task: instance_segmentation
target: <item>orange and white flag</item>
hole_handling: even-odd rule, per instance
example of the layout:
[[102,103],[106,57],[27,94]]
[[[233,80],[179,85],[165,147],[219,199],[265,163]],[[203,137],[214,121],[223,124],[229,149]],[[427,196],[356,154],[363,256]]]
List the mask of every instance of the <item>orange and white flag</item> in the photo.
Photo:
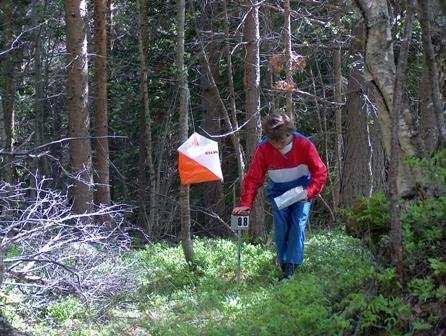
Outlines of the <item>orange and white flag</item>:
[[219,156],[218,143],[203,136],[195,132],[178,148],[179,156],[179,171],[181,183],[183,185],[213,181],[223,180],[220,160]]

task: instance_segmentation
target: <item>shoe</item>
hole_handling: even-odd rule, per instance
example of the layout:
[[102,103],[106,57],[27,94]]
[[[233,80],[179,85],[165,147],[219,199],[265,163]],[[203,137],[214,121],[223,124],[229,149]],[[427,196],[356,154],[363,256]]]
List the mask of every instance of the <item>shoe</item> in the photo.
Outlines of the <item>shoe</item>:
[[280,263],[280,268],[283,274],[284,272],[285,274],[286,269],[287,265],[286,267],[287,263]]
[[296,264],[290,263],[285,263],[286,266],[284,274],[284,279],[291,279],[294,274],[294,273],[296,269]]
[[280,264],[281,273],[279,277],[279,281],[281,281],[285,279],[285,277],[287,266],[289,264],[285,263],[280,263],[279,266]]

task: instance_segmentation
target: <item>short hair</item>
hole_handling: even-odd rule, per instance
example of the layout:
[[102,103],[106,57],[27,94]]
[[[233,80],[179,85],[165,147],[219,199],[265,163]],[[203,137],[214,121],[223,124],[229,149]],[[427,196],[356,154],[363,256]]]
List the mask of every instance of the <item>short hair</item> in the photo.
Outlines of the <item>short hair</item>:
[[263,131],[266,136],[272,140],[281,140],[292,134],[296,130],[292,122],[290,117],[285,114],[273,113],[265,118],[262,124]]

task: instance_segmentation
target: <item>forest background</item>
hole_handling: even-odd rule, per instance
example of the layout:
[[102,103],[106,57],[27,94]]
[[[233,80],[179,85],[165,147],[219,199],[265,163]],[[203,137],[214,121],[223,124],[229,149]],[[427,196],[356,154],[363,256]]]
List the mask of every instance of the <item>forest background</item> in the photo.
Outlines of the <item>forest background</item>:
[[[446,4],[444,0],[414,1],[357,0],[353,1],[299,0],[225,1],[1,0],[0,95],[0,230],[0,280],[3,284],[2,312],[14,325],[33,333],[54,331],[94,334],[86,325],[115,334],[137,331],[165,334],[173,325],[188,333],[259,334],[259,330],[289,332],[368,334],[375,332],[396,332],[418,334],[441,334],[445,329],[446,268],[444,230],[446,214],[445,189]],[[245,236],[248,256],[243,288],[232,292],[235,248],[228,217],[237,203],[244,173],[261,135],[261,117],[273,112],[289,114],[300,131],[314,142],[329,170],[329,181],[323,193],[315,200],[309,229],[309,271],[283,287],[271,287],[275,276],[270,209],[261,192],[252,213],[249,233]],[[177,149],[194,131],[219,142],[224,181],[181,187],[177,167]],[[258,285],[274,298],[283,296],[297,307],[319,301],[320,290],[325,300],[318,316],[284,325],[270,318],[282,316],[284,307],[272,305],[271,316],[247,321],[240,316],[255,316],[263,297],[253,289]],[[186,300],[172,297],[174,289],[211,292],[214,299],[194,297],[185,316],[166,303]],[[331,280],[336,267],[351,275],[351,282],[327,286],[310,284],[309,276]],[[149,324],[115,322],[110,307],[137,312]],[[213,316],[208,310],[214,309],[229,292],[245,303]],[[289,291],[305,288],[318,293],[306,300],[292,296]],[[153,311],[171,311],[162,318],[146,317]],[[163,278],[176,285],[162,288]],[[23,308],[24,301],[32,307],[31,312]],[[150,295],[150,309],[143,295]],[[215,278],[230,277],[221,284]],[[139,308],[125,306],[129,300]],[[213,317],[193,319],[210,313]],[[170,253],[172,261],[161,257]],[[263,279],[261,265],[267,270]]]

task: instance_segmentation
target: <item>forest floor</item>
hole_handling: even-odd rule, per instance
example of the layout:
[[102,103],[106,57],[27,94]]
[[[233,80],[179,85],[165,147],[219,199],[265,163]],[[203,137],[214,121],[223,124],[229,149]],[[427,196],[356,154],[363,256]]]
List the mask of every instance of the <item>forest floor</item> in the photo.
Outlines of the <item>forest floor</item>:
[[38,316],[25,307],[16,291],[6,291],[2,299],[2,310],[14,326],[33,335],[69,335],[73,336],[102,335],[286,335],[347,334],[359,327],[352,316],[357,296],[365,292],[374,272],[374,268],[370,254],[361,245],[360,241],[340,233],[327,231],[314,234],[307,239],[305,263],[290,281],[279,282],[273,246],[244,244],[242,258],[243,273],[241,283],[237,284],[235,280],[236,262],[236,246],[232,240],[197,239],[195,243],[197,266],[195,270],[191,270],[184,261],[180,247],[163,244],[153,244],[140,251],[128,253],[120,262],[130,264],[136,285],[132,291],[119,293],[105,307],[87,306],[74,297],[65,297],[50,305]]

